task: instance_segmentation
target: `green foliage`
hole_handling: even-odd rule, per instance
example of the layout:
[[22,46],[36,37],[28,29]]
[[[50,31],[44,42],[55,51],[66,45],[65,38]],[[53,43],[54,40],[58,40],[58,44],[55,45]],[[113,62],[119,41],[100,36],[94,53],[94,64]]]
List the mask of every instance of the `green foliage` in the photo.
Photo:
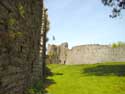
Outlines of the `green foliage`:
[[21,16],[24,17],[25,11],[24,6],[21,4],[19,4],[18,9]]
[[19,32],[11,31],[7,34],[9,34],[9,36],[12,40],[18,38],[20,38],[24,36],[23,32]]
[[50,22],[48,17],[48,13],[47,10],[49,9],[43,8],[43,12],[42,17],[43,17],[42,24],[43,22],[42,27],[43,29],[44,27],[44,32],[48,32],[50,29]]
[[125,0],[101,0],[102,2],[105,6],[109,6],[112,7],[112,14],[109,16],[112,18],[116,18],[114,17],[120,16],[121,11],[124,9],[125,9]]
[[112,45],[112,48],[116,48],[117,46],[116,42],[115,44],[114,42]]
[[43,85],[42,81],[38,81],[37,83],[32,86],[32,87],[27,90],[27,93],[30,94],[43,94],[43,88],[42,90],[43,86]]
[[34,88],[30,88],[29,90],[28,88],[28,93],[31,94],[35,94],[35,92]]
[[16,19],[12,18],[11,17],[8,21],[8,25],[11,26],[12,26],[16,23]]
[[120,41],[116,44],[120,47],[123,46],[125,46],[125,43]]
[[125,43],[120,41],[116,43],[114,43],[112,44],[112,48],[125,47]]

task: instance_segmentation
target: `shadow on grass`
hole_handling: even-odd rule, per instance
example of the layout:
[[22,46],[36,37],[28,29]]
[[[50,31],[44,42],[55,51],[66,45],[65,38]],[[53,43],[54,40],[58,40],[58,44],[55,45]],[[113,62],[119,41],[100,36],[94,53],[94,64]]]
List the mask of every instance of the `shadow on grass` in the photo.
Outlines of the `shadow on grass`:
[[62,76],[64,74],[62,73],[55,73],[51,72],[51,71],[47,66],[46,69],[46,79],[45,79],[43,88],[44,90],[42,91],[46,94],[49,92],[45,89],[54,84],[56,84],[56,82],[51,78],[47,78],[49,77],[56,76],[54,75]]
[[112,75],[119,76],[125,76],[125,65],[121,65],[123,64],[119,65],[100,65],[93,67],[89,68],[85,68],[83,71],[84,74],[89,75],[102,76],[108,76]]

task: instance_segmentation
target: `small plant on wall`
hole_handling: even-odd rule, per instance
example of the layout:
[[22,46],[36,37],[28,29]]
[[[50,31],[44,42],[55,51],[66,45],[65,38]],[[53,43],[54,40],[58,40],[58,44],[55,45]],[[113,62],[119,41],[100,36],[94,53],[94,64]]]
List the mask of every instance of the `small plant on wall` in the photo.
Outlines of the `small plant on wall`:
[[112,44],[112,48],[125,47],[125,42],[118,41],[120,42],[114,43]]
[[42,90],[43,86],[42,81],[39,81],[36,83],[31,87],[27,90],[26,94],[45,94],[43,92],[43,88]]

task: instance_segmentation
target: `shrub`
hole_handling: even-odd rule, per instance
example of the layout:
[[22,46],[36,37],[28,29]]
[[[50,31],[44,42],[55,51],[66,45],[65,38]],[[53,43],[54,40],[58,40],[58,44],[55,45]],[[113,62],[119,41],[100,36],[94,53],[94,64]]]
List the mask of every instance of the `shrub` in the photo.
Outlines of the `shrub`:
[[114,43],[112,44],[112,48],[123,47],[125,47],[125,43],[120,41],[116,43]]
[[43,94],[43,86],[42,81],[38,81],[38,82],[28,89],[26,94]]
[[116,48],[117,46],[116,42],[115,44],[114,42],[112,45],[112,48]]

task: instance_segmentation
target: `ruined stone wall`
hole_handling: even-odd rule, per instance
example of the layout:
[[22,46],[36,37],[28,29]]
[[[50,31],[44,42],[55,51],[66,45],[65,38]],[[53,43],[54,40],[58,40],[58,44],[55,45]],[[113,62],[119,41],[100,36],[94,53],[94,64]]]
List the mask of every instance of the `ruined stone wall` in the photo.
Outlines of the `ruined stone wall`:
[[59,55],[59,63],[62,64],[66,64],[67,57],[68,47],[68,43],[62,43],[59,47],[59,52],[60,50]]
[[58,45],[50,45],[49,43],[48,48],[48,52],[47,50],[48,54],[47,62],[52,63],[58,64],[62,64],[66,63],[67,54],[68,48],[68,43],[61,43],[63,44],[56,46]]
[[42,73],[42,64],[39,53],[40,45],[41,30],[41,26],[42,18],[41,20],[42,10],[42,0],[0,0],[0,94],[24,94],[24,92],[27,88],[40,79],[41,79]]
[[48,52],[47,56],[46,63],[52,64],[50,63],[58,64],[59,62],[59,53],[60,53],[59,49],[60,51],[59,47],[58,47],[55,45],[48,45],[47,54]]
[[92,64],[96,63],[109,62],[125,62],[125,47],[119,47],[113,48],[109,45],[98,45],[92,44],[94,45],[83,45],[74,47],[71,49],[66,48],[60,45],[61,46],[57,46],[57,48],[61,48],[60,51],[57,56],[60,56],[57,58],[61,61],[59,63],[57,60],[58,63],[65,64],[63,63],[68,64]]
[[92,64],[96,63],[111,62],[124,62],[125,60],[125,49],[124,47],[112,48],[111,46],[107,45],[85,45],[81,46],[75,47],[68,51],[67,54],[66,64]]

